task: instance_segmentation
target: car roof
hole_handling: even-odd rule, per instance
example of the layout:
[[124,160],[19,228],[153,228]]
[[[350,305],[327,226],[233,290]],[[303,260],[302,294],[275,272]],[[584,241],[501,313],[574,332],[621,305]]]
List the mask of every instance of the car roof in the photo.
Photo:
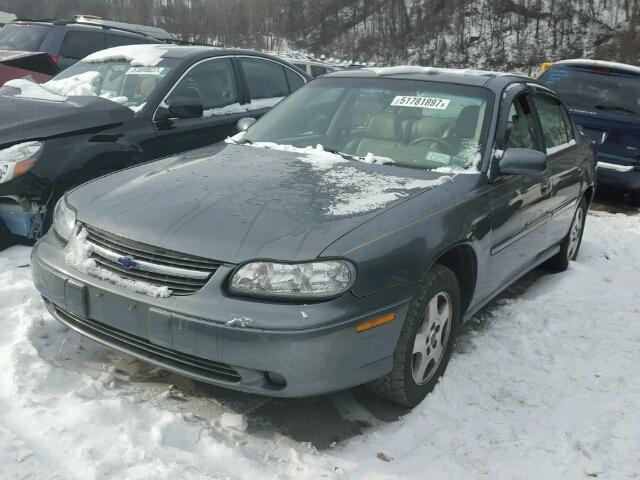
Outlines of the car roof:
[[640,67],[621,63],[597,60],[585,59],[568,59],[552,63],[552,67],[557,66],[599,67],[609,68],[629,72],[629,73],[640,74]]
[[[467,69],[458,69],[412,66],[400,66],[396,67],[365,68],[354,70],[343,70],[327,74],[322,78],[334,77],[377,78],[391,78],[395,79],[429,81],[463,84],[473,86],[483,86],[490,87],[492,83],[499,89],[510,83],[524,81],[534,83],[531,79],[524,75],[517,74]],[[500,81],[491,82],[496,79]]]
[[[192,58],[197,60],[221,56],[227,56],[231,55],[238,56],[248,55],[277,61],[288,65],[287,61],[275,56],[250,50],[225,48],[209,46],[185,46],[172,44],[158,43],[149,44],[118,46],[103,50],[90,55],[87,59],[94,61],[99,61],[101,57],[108,58],[112,53],[123,54],[129,54],[143,57],[148,54],[162,58],[181,59]],[[157,50],[162,50],[162,54],[158,54]]]

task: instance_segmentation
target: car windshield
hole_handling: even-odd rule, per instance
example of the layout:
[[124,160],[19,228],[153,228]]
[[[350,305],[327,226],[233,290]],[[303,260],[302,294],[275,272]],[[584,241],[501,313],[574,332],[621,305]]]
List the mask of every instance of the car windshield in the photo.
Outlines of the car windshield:
[[27,24],[17,23],[19,24],[9,24],[0,29],[0,49],[5,50],[35,51],[39,51],[41,45],[44,39],[51,27],[43,25]]
[[631,115],[637,115],[640,111],[640,75],[623,73],[607,67],[593,67],[585,68],[557,66],[549,69],[540,77],[540,81],[557,92],[564,102],[569,105],[601,109]]
[[403,166],[427,169],[446,167],[466,168],[478,163],[485,140],[491,93],[485,88],[435,82],[374,78],[350,78],[328,77],[313,81],[284,101],[251,128],[242,141],[254,143],[266,142],[302,148],[322,146],[325,150],[355,158],[376,158]]
[[141,109],[160,84],[163,79],[176,65],[179,60],[171,59],[165,59],[153,66],[146,66],[134,65],[131,61],[124,60],[86,61],[81,61],[65,70],[41,86],[52,93],[64,96],[99,96],[137,110]]

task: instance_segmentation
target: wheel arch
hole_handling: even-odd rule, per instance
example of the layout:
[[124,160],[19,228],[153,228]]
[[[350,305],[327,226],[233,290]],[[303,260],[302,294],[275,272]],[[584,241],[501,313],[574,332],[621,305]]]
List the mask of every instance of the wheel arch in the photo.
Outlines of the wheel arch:
[[478,268],[477,256],[473,248],[464,242],[451,247],[440,255],[433,263],[433,265],[438,264],[442,265],[453,271],[457,278],[460,286],[462,303],[461,306],[461,313],[465,313],[472,301],[476,287]]

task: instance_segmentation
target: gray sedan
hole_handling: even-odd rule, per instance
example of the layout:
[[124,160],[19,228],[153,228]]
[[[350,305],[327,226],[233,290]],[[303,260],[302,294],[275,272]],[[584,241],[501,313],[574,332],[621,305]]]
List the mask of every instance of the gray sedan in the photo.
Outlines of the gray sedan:
[[594,192],[594,159],[591,144],[575,127],[561,102],[550,90],[526,78],[492,73],[408,67],[333,73],[309,83],[253,125],[250,118],[239,122],[244,131],[226,143],[174,156],[103,177],[71,191],[57,204],[53,229],[33,248],[33,279],[54,318],[98,342],[195,379],[243,391],[283,397],[309,396],[366,384],[375,393],[400,405],[415,406],[432,390],[448,364],[458,326],[524,273],[543,263],[551,270],[565,270],[578,253],[588,207]]

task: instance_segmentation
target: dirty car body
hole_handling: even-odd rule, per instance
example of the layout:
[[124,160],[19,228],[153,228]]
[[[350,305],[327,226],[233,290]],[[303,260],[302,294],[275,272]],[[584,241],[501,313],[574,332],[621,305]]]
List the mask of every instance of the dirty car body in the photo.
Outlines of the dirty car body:
[[[409,307],[426,273],[439,263],[455,272],[461,288],[461,310],[466,320],[515,279],[558,253],[580,199],[591,198],[595,168],[590,143],[576,131],[562,148],[546,148],[538,122],[532,125],[535,142],[546,167],[535,174],[501,174],[498,160],[520,145],[513,127],[512,102],[528,103],[537,94],[557,100],[547,89],[525,78],[487,73],[413,69],[372,71],[364,70],[331,74],[312,82],[274,108],[235,143],[215,145],[109,175],[72,191],[62,200],[54,228],[33,248],[33,281],[56,319],[94,340],[192,378],[248,392],[287,397],[314,395],[352,387],[388,374]],[[282,282],[289,267],[296,273]],[[328,268],[330,281],[320,281]]]
[[161,157],[215,143],[233,133],[238,119],[249,114],[258,118],[282,98],[306,82],[305,74],[274,57],[248,51],[152,44],[117,47],[92,54],[41,86],[24,79],[11,80],[0,89],[0,109],[3,113],[0,123],[0,236],[4,227],[18,238],[37,239],[49,227],[54,202],[68,189],[105,174]]

